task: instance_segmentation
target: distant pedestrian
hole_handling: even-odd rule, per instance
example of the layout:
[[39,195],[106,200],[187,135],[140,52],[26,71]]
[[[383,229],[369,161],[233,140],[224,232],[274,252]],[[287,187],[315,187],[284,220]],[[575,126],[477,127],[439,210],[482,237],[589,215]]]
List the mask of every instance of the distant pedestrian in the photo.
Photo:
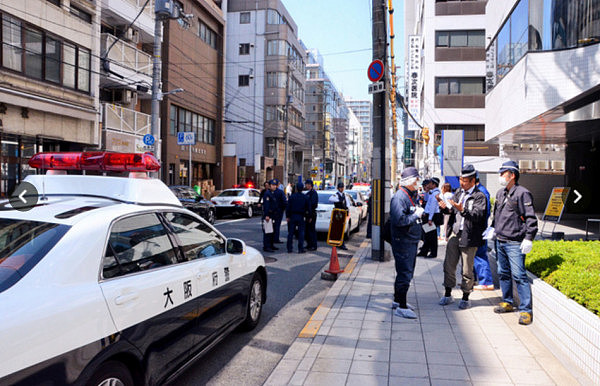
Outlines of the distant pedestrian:
[[298,253],[305,253],[304,244],[305,218],[309,216],[310,208],[308,197],[302,193],[303,187],[304,187],[302,183],[298,183],[296,186],[296,190],[289,198],[286,212],[286,216],[288,225],[287,248],[288,253],[293,253],[293,238],[295,233],[297,232],[298,238]]
[[307,250],[312,251],[317,251],[317,240],[316,223],[317,215],[316,210],[318,206],[318,193],[314,189],[312,180],[309,179],[305,181],[305,187],[308,191],[306,195],[308,199],[309,203],[309,213],[306,219],[306,228],[305,232],[307,244]]
[[287,204],[287,198],[283,190],[283,185],[278,183],[280,182],[275,179],[275,188],[272,187],[273,195],[275,199],[276,203],[276,209],[274,221],[274,231],[273,240],[274,244],[283,243],[280,240],[280,230],[281,224],[283,217]]
[[264,192],[262,199],[263,199],[262,229],[263,231],[263,251],[268,252],[275,252],[278,248],[275,247],[273,243],[274,230],[273,229],[274,217],[276,213],[276,202],[273,195],[273,191],[276,187],[276,184],[272,179],[269,183],[270,188]]
[[520,173],[518,165],[515,161],[506,161],[499,170],[499,184],[504,187],[497,192],[494,207],[492,224],[490,229],[486,230],[486,238],[496,237],[495,247],[498,264],[498,273],[503,300],[494,310],[497,314],[514,311],[512,279],[516,282],[520,303],[518,308],[520,312],[519,324],[528,325],[532,323],[532,304],[531,289],[525,267],[525,258],[532,248],[532,243],[538,231],[538,225],[533,204],[533,198],[529,190],[518,184]]
[[407,167],[401,174],[400,188],[391,199],[390,210],[390,220],[392,240],[391,244],[395,262],[396,276],[394,287],[394,300],[391,306],[395,309],[395,315],[411,319],[418,318],[412,306],[407,303],[407,293],[414,274],[418,244],[422,234],[421,219],[424,209],[418,205],[418,193],[419,175],[417,169],[413,167]]
[[263,185],[264,187],[260,192],[258,204],[258,206],[262,208],[264,199],[264,196],[267,191],[270,190],[270,186],[269,181],[265,181]]
[[[328,201],[334,204],[334,208],[339,209],[345,210],[348,217],[349,213],[349,207],[350,205],[346,196],[344,192],[344,182],[339,182],[337,186],[338,189],[336,193],[329,197]],[[343,250],[348,250],[343,239],[342,244],[339,248]]]
[[436,228],[424,233],[424,242],[417,256],[421,256],[427,258],[433,258],[437,257],[438,245],[438,241],[437,226],[441,224],[443,216],[440,212],[440,208],[437,202],[442,199],[440,197],[441,193],[438,187],[439,185],[439,179],[436,177],[431,178],[427,186],[425,211],[426,218],[424,219],[430,227],[431,226]]
[[293,192],[293,188],[291,183],[288,183],[284,191],[284,192],[288,198],[290,197]]
[[[474,260],[474,267],[475,279],[478,284],[474,286],[474,290],[494,290],[493,278],[488,258],[488,252],[487,254],[488,245],[487,240],[483,240],[483,245],[478,248]],[[479,175],[477,173],[476,178],[476,186],[486,197],[486,224],[487,226],[490,214],[490,194],[483,184],[480,183]]]
[[461,187],[449,201],[451,206],[447,207],[443,201],[439,202],[440,207],[450,213],[448,240],[444,263],[444,284],[445,291],[444,296],[440,299],[439,304],[445,306],[454,302],[451,292],[456,283],[456,271],[459,260],[461,261],[462,269],[462,276],[461,287],[463,294],[459,306],[461,310],[469,307],[469,296],[473,289],[474,281],[473,265],[476,251],[483,243],[482,234],[486,227],[486,197],[476,186],[476,171],[472,164],[466,164],[461,172],[460,183]]

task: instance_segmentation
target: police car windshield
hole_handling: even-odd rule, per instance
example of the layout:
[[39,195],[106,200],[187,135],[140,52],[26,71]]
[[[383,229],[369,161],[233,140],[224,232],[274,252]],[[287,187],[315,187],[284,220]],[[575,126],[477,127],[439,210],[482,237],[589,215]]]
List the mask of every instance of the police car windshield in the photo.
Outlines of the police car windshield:
[[352,198],[356,200],[357,198],[358,200],[358,192],[354,191],[346,191]]
[[35,221],[8,219],[0,219],[0,293],[9,288],[17,282],[29,272],[50,250],[60,240],[70,227],[66,225],[54,224]]
[[334,193],[335,195],[336,191],[327,191],[325,192],[319,192],[318,196],[319,200],[319,204],[322,204],[333,205],[330,201],[329,203],[329,199]]
[[241,190],[228,190],[224,191],[217,196],[221,197],[235,197],[242,196],[244,192]]

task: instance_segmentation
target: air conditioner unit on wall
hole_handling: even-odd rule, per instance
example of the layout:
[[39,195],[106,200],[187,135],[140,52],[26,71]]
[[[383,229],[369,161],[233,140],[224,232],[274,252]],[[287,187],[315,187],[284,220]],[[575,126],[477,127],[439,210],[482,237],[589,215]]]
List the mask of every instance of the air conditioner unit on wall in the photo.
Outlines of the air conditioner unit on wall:
[[134,32],[133,28],[128,28],[125,33],[123,37],[125,40],[132,41],[133,39]]
[[551,162],[551,166],[552,170],[559,171],[564,171],[565,169],[565,162],[561,160],[554,160],[552,161]]
[[537,170],[548,170],[549,168],[549,162],[546,160],[536,160],[535,162],[535,166]]
[[121,99],[121,103],[128,104],[132,102],[134,92],[130,90],[123,90],[122,93]]
[[135,30],[133,30],[133,33],[131,41],[135,44],[138,44],[139,42],[140,36],[139,31]]
[[533,168],[531,160],[519,160],[519,169],[522,170],[530,170]]

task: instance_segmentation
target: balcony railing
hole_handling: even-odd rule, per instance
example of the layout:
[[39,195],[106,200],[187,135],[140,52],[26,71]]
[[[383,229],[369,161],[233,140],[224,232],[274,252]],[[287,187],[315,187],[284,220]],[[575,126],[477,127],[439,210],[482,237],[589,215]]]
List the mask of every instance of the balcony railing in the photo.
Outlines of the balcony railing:
[[[137,73],[146,75],[150,77],[152,76],[152,56],[140,50],[134,45],[127,43],[122,40],[118,40],[111,49],[106,58],[111,62],[111,70],[113,70],[114,64],[124,67]],[[111,46],[113,42],[118,39],[113,35],[105,33],[101,35],[101,52],[105,53],[107,48]]]
[[133,135],[142,136],[151,132],[151,115],[125,108],[121,106],[113,104],[105,103],[103,106],[103,121],[104,129],[107,129],[125,134],[129,134]]

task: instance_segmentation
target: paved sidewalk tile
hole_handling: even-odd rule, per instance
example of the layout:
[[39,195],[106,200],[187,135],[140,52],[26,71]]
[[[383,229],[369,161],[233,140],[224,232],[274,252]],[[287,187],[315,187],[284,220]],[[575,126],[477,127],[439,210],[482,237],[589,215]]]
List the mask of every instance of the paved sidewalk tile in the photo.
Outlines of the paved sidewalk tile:
[[346,382],[346,386],[388,386],[388,376],[365,375],[349,374]]
[[389,363],[387,362],[370,361],[354,360],[352,363],[350,370],[350,374],[375,375],[385,375],[387,380],[389,369]]

